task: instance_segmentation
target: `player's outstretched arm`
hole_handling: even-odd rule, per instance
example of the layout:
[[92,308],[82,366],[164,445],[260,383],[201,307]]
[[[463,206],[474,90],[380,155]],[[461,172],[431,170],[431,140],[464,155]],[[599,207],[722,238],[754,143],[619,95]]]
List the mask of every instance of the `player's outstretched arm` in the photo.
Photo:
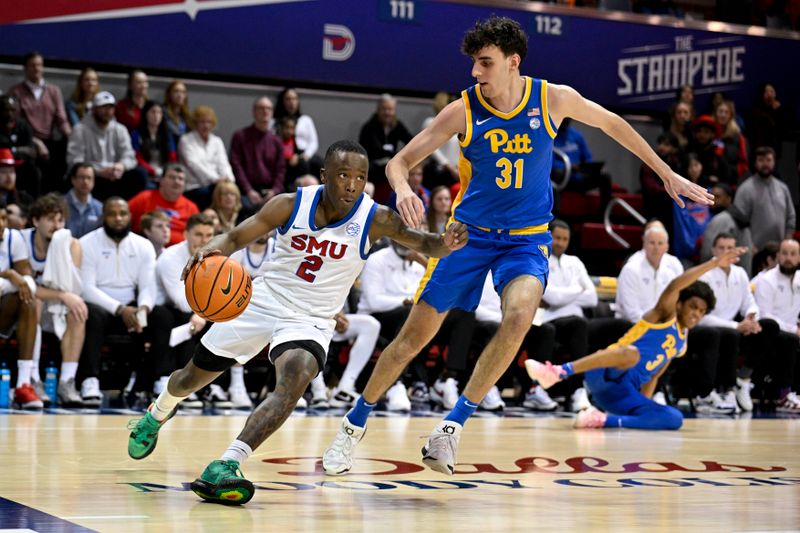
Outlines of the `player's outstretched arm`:
[[570,86],[548,84],[548,99],[550,106],[550,113],[559,124],[566,116],[600,129],[637,156],[657,173],[662,180],[668,193],[680,207],[685,207],[682,196],[707,205],[713,205],[713,195],[702,187],[689,181],[671,170],[649,145],[625,120],[594,102],[584,98]]
[[372,243],[385,236],[411,249],[431,257],[443,257],[465,245],[468,239],[467,227],[459,222],[450,223],[445,232],[439,235],[410,228],[405,225],[398,214],[386,207],[379,205],[372,220],[369,236]]
[[677,303],[680,291],[689,286],[700,278],[705,273],[717,267],[725,268],[737,262],[740,256],[747,251],[747,247],[738,247],[718,257],[714,257],[707,261],[687,270],[669,283],[660,296],[655,308],[646,312],[642,318],[647,322],[658,323],[668,320],[675,316]]
[[459,99],[449,104],[436,116],[429,126],[417,135],[387,163],[386,172],[389,183],[397,195],[396,205],[404,223],[411,227],[417,227],[423,221],[425,210],[422,202],[410,188],[408,184],[408,178],[409,170],[422,161],[445,143],[454,135],[458,134],[463,135],[466,130],[466,113],[463,100]]
[[206,257],[214,254],[229,255],[270,232],[277,227],[286,223],[290,218],[295,202],[295,193],[289,194],[280,194],[273,197],[255,214],[245,220],[228,232],[215,236],[204,246],[199,249],[188,261],[181,274],[181,279],[185,280],[192,267]]

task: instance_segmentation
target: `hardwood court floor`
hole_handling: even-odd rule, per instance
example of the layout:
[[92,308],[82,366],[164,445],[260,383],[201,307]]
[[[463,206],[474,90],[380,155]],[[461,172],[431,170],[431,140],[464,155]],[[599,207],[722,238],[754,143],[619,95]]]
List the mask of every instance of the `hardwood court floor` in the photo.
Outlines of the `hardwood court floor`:
[[314,531],[436,532],[653,530],[734,531],[800,530],[800,419],[778,420],[692,419],[678,432],[571,430],[570,419],[487,417],[470,419],[462,436],[456,475],[449,478],[422,468],[419,450],[437,418],[377,417],[370,420],[369,431],[358,449],[359,462],[352,474],[336,478],[323,475],[316,461],[338,427],[339,418],[296,415],[244,465],[244,473],[259,487],[253,500],[242,508],[203,503],[187,488],[210,460],[218,457],[242,426],[245,416],[177,416],[165,426],[154,454],[139,463],[126,457],[127,415],[0,415],[0,529],[28,528],[35,531],[183,532]]

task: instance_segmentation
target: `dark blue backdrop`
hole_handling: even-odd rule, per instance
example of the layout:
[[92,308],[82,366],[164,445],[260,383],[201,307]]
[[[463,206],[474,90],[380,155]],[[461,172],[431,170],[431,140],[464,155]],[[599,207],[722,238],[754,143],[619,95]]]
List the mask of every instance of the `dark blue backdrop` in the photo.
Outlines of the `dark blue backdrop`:
[[[460,37],[475,21],[493,12],[518,19],[531,35],[529,53],[522,72],[568,84],[602,104],[618,108],[664,111],[672,100],[676,86],[688,79],[699,93],[700,109],[710,92],[723,89],[742,107],[749,107],[761,82],[769,80],[777,85],[780,99],[793,109],[800,94],[800,41],[632,23],[573,15],[557,15],[435,1],[405,0],[317,1],[260,3],[253,0],[199,1],[200,10],[194,19],[181,10],[184,4],[164,2],[146,9],[154,14],[131,16],[123,11],[92,12],[92,2],[74,2],[69,9],[83,12],[66,19],[0,25],[0,54],[20,55],[34,48],[53,59],[121,64],[213,74],[251,76],[338,85],[425,91],[446,90],[456,92],[470,83],[470,61],[459,52]],[[32,3],[20,17],[59,15],[50,0],[25,0]],[[143,2],[135,0],[105,0],[102,6],[123,9]]]

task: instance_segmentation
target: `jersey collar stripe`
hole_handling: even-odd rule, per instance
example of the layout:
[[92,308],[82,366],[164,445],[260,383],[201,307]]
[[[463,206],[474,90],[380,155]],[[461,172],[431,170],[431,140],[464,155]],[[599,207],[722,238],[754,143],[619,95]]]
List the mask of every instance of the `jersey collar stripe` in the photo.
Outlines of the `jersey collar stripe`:
[[[377,209],[378,205],[379,204],[373,203],[367,216],[362,232],[359,249],[362,260],[367,260],[369,253],[369,249],[367,249],[369,231],[371,226],[372,219]],[[370,247],[371,249],[371,243],[369,243]]]
[[320,186],[312,203],[309,213],[309,228],[313,231],[318,231],[322,229],[326,229],[335,228],[341,226],[350,220],[358,210],[366,194],[362,192],[362,193],[347,215],[340,220],[332,224],[320,228],[315,225],[315,215],[317,207],[322,198],[323,188],[324,187]]
[[461,94],[463,103],[465,107],[466,125],[465,135],[463,140],[459,140],[459,143],[462,148],[466,148],[470,144],[473,131],[472,120],[472,111],[470,101],[467,90],[463,90]]
[[541,101],[542,107],[543,117],[542,117],[546,127],[546,129],[551,138],[555,139],[556,135],[555,129],[550,117],[547,100],[547,80],[541,80]]
[[297,188],[295,201],[292,212],[289,218],[286,223],[282,226],[277,229],[280,234],[285,234],[289,230],[293,224],[299,210],[301,204],[303,188]]
[[517,115],[520,111],[524,109],[529,99],[531,91],[531,86],[532,78],[525,76],[525,88],[523,96],[518,106],[511,111],[507,113],[502,112],[492,107],[483,97],[480,91],[480,85],[476,83],[475,90],[476,96],[483,107],[494,115],[506,120],[510,119]]

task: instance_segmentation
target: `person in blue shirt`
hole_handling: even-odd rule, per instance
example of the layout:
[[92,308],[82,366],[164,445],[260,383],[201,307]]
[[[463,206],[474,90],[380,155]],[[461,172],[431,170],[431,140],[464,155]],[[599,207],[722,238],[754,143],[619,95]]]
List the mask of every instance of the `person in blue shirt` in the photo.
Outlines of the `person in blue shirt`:
[[548,361],[543,364],[530,358],[525,363],[530,377],[546,388],[574,374],[585,373],[584,379],[593,402],[606,412],[590,407],[579,412],[574,424],[575,428],[591,428],[620,427],[657,430],[675,430],[681,427],[683,419],[682,413],[673,407],[659,404],[652,400],[659,379],[674,358],[683,356],[686,352],[688,330],[696,326],[707,312],[712,311],[716,303],[715,295],[709,285],[698,278],[717,267],[725,268],[737,262],[745,248],[736,248],[686,271],[669,283],[660,296],[654,308],[646,312],[642,317],[619,341],[604,349],[564,365],[553,365]]
[[73,187],[64,195],[69,207],[69,215],[65,225],[71,232],[73,237],[77,239],[99,227],[102,223],[102,203],[93,197],[91,193],[94,187],[95,179],[95,170],[89,163],[75,163],[68,173]]
[[[569,158],[571,165],[571,174],[565,190],[583,193],[596,188],[600,191],[601,206],[604,207],[611,198],[611,177],[607,174],[601,172],[600,166],[586,165],[594,161],[588,145],[582,133],[571,126],[571,118],[565,118],[560,125],[556,136],[553,142],[555,148],[559,149]],[[552,169],[553,175],[557,181],[564,175],[565,165],[562,159],[554,156]]]
[[423,463],[437,471],[452,476],[461,428],[512,361],[530,327],[547,282],[551,241],[548,225],[552,217],[553,195],[550,179],[553,142],[560,124],[568,117],[599,128],[653,167],[678,205],[684,206],[679,195],[711,204],[714,196],[672,171],[633,128],[619,116],[586,99],[570,87],[523,75],[519,71],[528,49],[528,36],[516,20],[494,16],[479,22],[465,34],[461,50],[472,59],[471,74],[478,82],[460,93],[462,97],[447,105],[431,122],[387,163],[386,174],[397,195],[397,209],[406,225],[417,227],[424,218],[424,205],[408,184],[408,171],[457,134],[462,154],[459,163],[461,188],[454,202],[451,223],[458,222],[468,226],[469,244],[444,260],[430,260],[409,316],[398,335],[382,353],[362,395],[344,418],[334,441],[324,452],[322,462],[326,474],[339,475],[351,470],[355,447],[365,432],[368,414],[414,356],[434,337],[451,308],[473,311],[479,302],[485,278],[491,270],[495,289],[502,301],[503,315],[499,328],[478,359],[472,375],[452,411],[435,427],[423,449]]

